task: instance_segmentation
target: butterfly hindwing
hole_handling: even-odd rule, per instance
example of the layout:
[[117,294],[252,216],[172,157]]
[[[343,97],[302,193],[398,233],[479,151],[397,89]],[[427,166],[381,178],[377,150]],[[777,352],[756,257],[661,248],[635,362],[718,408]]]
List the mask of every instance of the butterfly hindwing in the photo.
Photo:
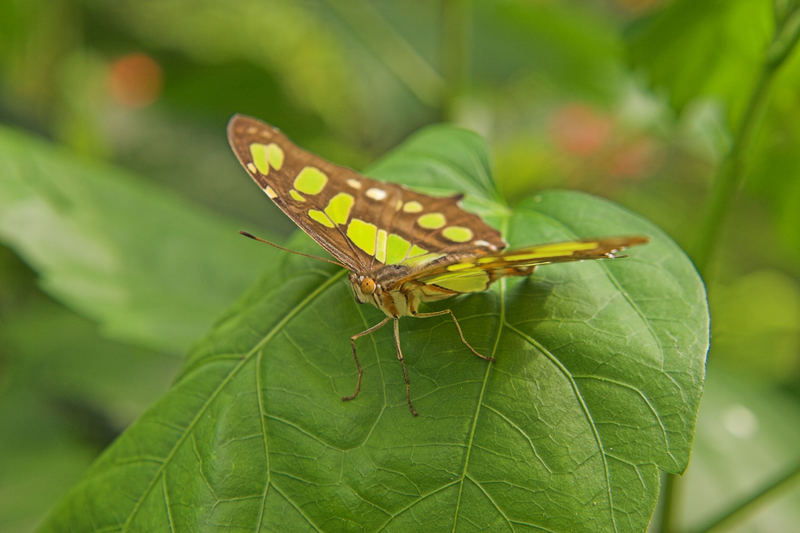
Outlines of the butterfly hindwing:
[[508,276],[529,275],[536,266],[552,263],[616,257],[618,252],[628,247],[647,242],[647,238],[637,237],[621,237],[560,242],[526,247],[507,251],[460,259],[450,263],[442,263],[427,269],[422,269],[412,274],[409,278],[423,283],[440,287],[456,292],[479,292],[487,289],[491,283],[502,277]]
[[505,247],[505,243],[498,232],[477,216],[462,209],[458,204],[460,196],[435,197],[413,191],[399,185],[373,180],[344,167],[333,164],[296,146],[279,130],[259,120],[237,114],[228,124],[228,137],[233,150],[250,175],[283,212],[348,269],[357,272],[368,272],[390,264],[420,265],[447,255],[479,255],[496,252]]

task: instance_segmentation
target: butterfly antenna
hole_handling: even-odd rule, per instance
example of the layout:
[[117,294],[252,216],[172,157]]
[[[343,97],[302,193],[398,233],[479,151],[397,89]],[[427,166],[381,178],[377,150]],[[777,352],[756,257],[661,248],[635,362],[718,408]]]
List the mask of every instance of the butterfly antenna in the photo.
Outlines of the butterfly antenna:
[[336,265],[342,268],[346,268],[343,264],[329,259],[320,257],[289,249],[281,246],[270,241],[265,240],[255,236],[245,231],[238,231],[241,235],[262,243],[267,244],[282,251],[302,256]]

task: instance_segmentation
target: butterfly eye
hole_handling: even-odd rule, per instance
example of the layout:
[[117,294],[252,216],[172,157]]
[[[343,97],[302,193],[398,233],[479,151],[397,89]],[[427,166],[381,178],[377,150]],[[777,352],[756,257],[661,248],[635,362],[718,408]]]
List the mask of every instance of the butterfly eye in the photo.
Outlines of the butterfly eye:
[[376,289],[376,285],[374,280],[368,277],[367,277],[362,280],[360,284],[360,288],[363,293],[368,295],[373,293]]

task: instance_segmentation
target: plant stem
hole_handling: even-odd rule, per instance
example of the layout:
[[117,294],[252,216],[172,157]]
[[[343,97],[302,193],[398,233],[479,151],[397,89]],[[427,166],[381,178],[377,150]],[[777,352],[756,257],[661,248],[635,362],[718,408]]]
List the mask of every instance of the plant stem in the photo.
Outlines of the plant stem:
[[679,479],[679,475],[666,473],[662,477],[662,488],[660,496],[661,504],[659,511],[657,533],[672,533],[675,528],[674,523],[675,519],[678,515],[677,488],[676,486]]
[[774,497],[780,490],[789,487],[792,482],[800,478],[800,462],[794,468],[772,480],[751,494],[743,498],[736,502],[729,508],[710,520],[705,524],[695,530],[695,533],[705,533],[716,529],[725,526],[735,518],[739,518],[744,514],[754,511],[758,506],[764,504],[768,498]]
[[[778,17],[776,12],[776,31],[770,44],[767,48],[762,66],[729,151],[720,166],[712,186],[711,194],[694,252],[693,257],[698,270],[708,285],[710,278],[709,266],[734,195],[742,183],[745,169],[745,157],[749,150],[752,139],[763,113],[774,77],[794,49],[800,37],[800,7],[795,5],[784,17]],[[660,533],[673,533],[678,476],[674,474],[666,474],[663,485],[661,510],[658,519]],[[753,495],[757,500],[769,491]],[[747,507],[750,503],[744,502],[738,507]]]
[[765,53],[764,61],[729,151],[720,166],[712,186],[711,195],[694,253],[695,265],[708,284],[709,277],[709,265],[732,200],[743,180],[745,168],[745,161],[754,135],[763,113],[774,77],[794,48],[800,37],[800,10],[796,6],[776,30],[775,34]]

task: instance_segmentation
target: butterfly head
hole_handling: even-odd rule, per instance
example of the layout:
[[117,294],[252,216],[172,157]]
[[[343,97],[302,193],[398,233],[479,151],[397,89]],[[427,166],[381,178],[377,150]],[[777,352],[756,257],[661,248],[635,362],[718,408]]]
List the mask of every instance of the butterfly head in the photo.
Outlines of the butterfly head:
[[379,301],[383,288],[371,277],[351,272],[349,278],[354,295],[356,299],[359,303],[364,303],[372,300]]

